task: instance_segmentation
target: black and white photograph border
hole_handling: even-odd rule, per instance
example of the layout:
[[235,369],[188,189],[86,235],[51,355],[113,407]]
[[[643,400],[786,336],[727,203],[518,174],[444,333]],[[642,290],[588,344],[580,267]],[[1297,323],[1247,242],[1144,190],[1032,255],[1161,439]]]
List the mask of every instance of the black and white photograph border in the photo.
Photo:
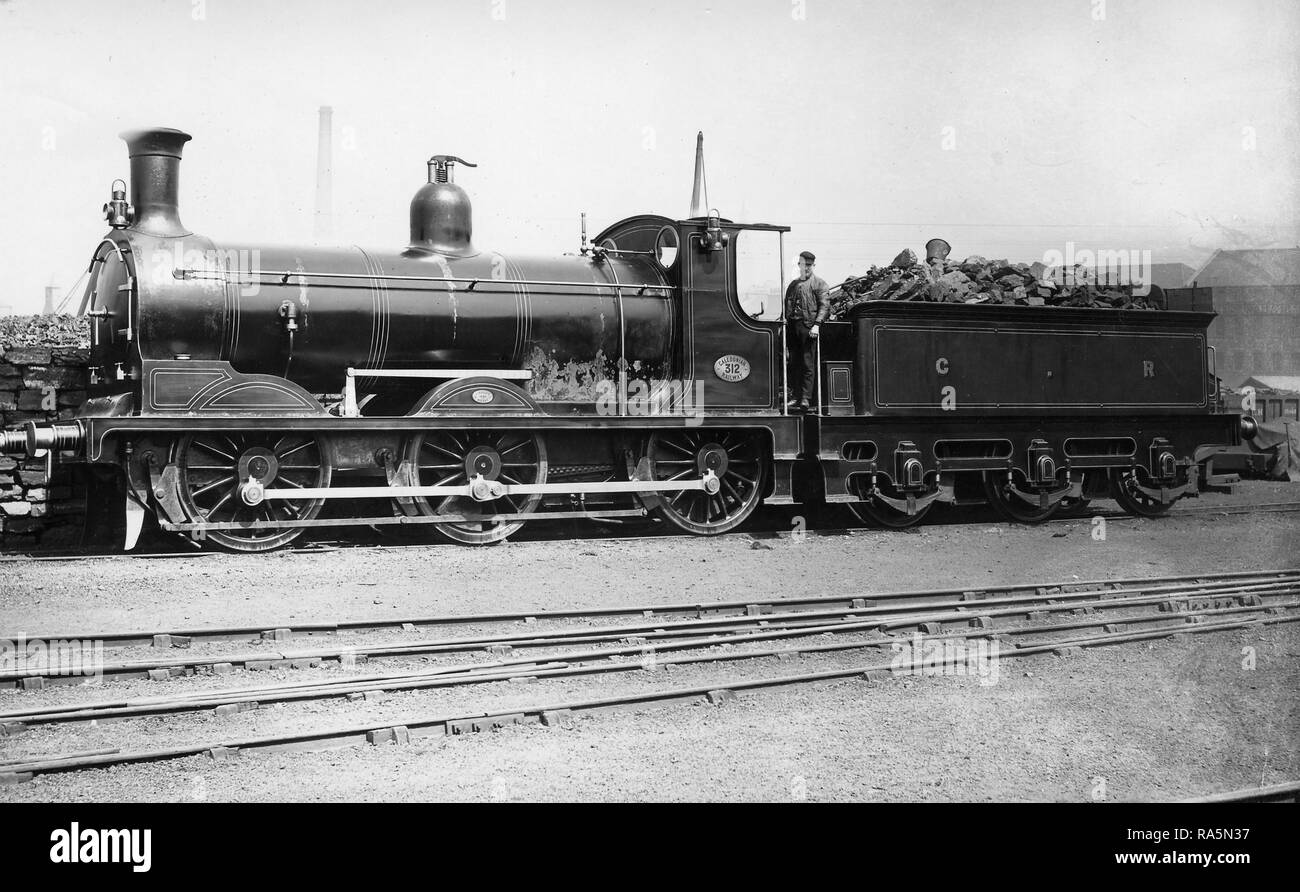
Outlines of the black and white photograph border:
[[1289,2],[670,0],[638,4],[535,0],[0,2],[0,244],[0,792],[11,821],[30,803],[1143,803],[1295,800],[1300,785],[1300,8]]

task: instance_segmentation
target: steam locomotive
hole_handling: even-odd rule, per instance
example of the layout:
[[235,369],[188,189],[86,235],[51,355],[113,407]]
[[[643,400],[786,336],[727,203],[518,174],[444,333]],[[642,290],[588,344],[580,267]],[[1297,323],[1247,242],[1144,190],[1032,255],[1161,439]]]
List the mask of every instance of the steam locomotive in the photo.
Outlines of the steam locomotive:
[[131,185],[115,180],[104,212],[111,229],[95,249],[82,309],[92,320],[92,396],[71,419],[0,433],[0,448],[112,472],[121,485],[113,508],[132,547],[148,514],[163,528],[234,551],[271,551],[322,525],[414,525],[467,545],[502,541],[530,520],[657,518],[690,534],[718,534],[741,526],[760,504],[844,503],[864,520],[899,528],[919,521],[935,502],[987,501],[1012,521],[1035,522],[1108,494],[1130,512],[1154,516],[1197,489],[1198,461],[1249,434],[1250,420],[1213,412],[1205,339],[1212,313],[870,302],[822,328],[815,406],[808,414],[788,414],[786,322],[752,313],[745,294],[783,292],[786,226],[736,223],[713,214],[681,220],[655,215],[629,216],[564,257],[517,257],[475,247],[470,197],[453,179],[458,157],[436,154],[410,206],[410,243],[389,251],[219,244],[185,228],[178,211],[178,170],[187,134],[170,128],[126,133]]

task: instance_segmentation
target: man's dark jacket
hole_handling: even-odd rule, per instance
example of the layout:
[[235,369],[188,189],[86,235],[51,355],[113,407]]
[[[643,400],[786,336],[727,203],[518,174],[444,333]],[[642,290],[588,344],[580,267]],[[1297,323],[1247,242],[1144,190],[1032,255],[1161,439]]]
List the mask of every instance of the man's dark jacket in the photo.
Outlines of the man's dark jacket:
[[788,319],[802,319],[806,325],[818,324],[825,321],[829,317],[830,305],[829,288],[824,280],[814,274],[805,281],[796,279],[789,284],[785,296],[785,311]]

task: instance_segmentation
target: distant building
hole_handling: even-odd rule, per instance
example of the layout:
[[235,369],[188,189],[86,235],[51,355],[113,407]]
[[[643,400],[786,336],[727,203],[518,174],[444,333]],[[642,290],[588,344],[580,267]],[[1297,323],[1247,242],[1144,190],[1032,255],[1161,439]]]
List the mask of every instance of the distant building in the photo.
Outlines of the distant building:
[[1155,263],[1150,266],[1150,283],[1161,288],[1181,288],[1188,285],[1195,271],[1193,267],[1183,263]]
[[1300,422],[1300,376],[1252,376],[1242,383],[1238,390],[1250,387],[1255,390],[1255,407],[1251,414],[1260,422]]
[[1300,376],[1252,376],[1243,382],[1240,387],[1252,386],[1258,391],[1283,392],[1300,393]]
[[1214,310],[1218,315],[1209,328],[1209,339],[1215,350],[1218,376],[1229,383],[1240,382],[1251,376],[1300,376],[1300,248],[1287,249],[1217,250],[1191,278],[1197,287],[1213,287]]

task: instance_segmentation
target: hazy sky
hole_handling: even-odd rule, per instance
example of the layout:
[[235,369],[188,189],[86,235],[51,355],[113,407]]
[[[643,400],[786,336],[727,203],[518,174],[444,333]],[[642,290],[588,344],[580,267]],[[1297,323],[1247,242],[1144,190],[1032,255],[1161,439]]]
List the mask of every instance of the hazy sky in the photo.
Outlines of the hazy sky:
[[814,249],[820,273],[831,282],[941,235],[966,254],[1032,261],[1072,240],[1081,248],[1146,249],[1159,261],[1199,262],[1215,247],[1300,245],[1300,4],[1292,0],[917,0],[855,3],[826,0],[695,0],[546,2],[542,0],[286,0],[0,0],[0,307],[38,312],[46,283],[72,286],[105,228],[99,214],[111,181],[129,170],[118,131],[151,124],[190,131],[181,178],[181,217],[189,228],[222,241],[290,243],[311,240],[318,106],[335,109],[335,241],[395,249],[407,241],[407,207],[432,153],[457,154],[481,165],[457,174],[474,199],[477,245],[513,253],[560,253],[577,248],[579,212],[588,211],[592,231],[640,211],[682,216],[688,211],[695,132],[704,130],[710,200],[726,217],[794,225],[789,250]]

